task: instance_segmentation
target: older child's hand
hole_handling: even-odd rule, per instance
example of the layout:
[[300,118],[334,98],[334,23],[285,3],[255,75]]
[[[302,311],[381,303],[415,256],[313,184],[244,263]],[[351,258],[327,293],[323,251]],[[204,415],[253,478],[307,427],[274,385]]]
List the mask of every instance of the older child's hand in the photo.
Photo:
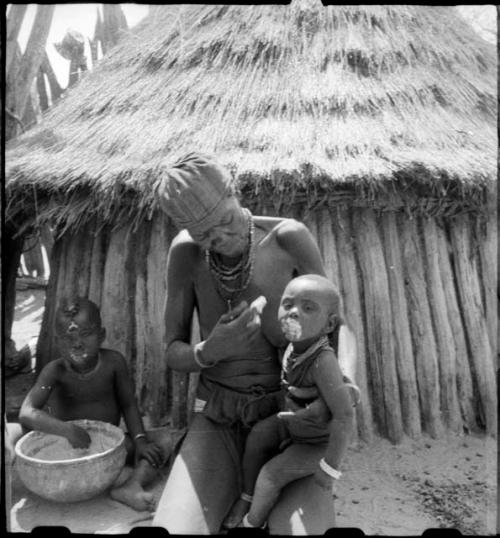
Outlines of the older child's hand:
[[152,442],[149,442],[146,438],[141,438],[135,441],[135,447],[136,457],[137,461],[141,459],[144,459],[150,463],[154,467],[161,467],[164,463],[164,459],[162,450],[159,446]]
[[88,448],[91,442],[90,434],[83,428],[74,424],[69,423],[67,432],[65,436],[73,448]]

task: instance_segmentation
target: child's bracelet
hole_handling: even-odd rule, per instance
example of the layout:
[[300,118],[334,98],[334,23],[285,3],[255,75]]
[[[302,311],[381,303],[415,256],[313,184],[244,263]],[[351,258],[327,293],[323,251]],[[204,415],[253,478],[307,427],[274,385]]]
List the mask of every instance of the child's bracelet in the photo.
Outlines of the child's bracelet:
[[342,476],[342,473],[332,467],[326,462],[324,458],[322,458],[319,463],[320,468],[327,474],[331,477],[337,480],[338,479]]
[[136,441],[141,438],[146,438],[146,434],[144,433],[140,433],[138,434],[134,437],[134,441]]
[[200,342],[194,345],[194,359],[195,361],[202,369],[213,366],[213,364],[203,362],[202,354],[202,348],[204,344],[204,342]]

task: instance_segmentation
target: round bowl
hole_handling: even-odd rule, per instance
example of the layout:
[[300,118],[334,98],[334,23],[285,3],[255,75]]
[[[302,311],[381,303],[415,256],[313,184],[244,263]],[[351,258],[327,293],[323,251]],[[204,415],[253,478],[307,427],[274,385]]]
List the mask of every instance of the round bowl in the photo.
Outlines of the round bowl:
[[92,420],[76,420],[70,421],[86,429],[91,438],[91,445],[86,449],[74,449],[64,437],[33,430],[22,437],[15,445],[16,467],[23,484],[32,492],[48,500],[60,502],[75,502],[89,499],[103,492],[113,484],[125,464],[126,454],[124,433],[120,428],[108,423]]

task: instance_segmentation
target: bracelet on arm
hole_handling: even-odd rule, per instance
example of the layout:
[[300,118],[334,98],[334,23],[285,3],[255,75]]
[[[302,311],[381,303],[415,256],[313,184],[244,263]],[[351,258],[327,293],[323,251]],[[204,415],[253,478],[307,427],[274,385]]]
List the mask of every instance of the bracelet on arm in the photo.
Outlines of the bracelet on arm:
[[213,366],[213,365],[214,364],[205,362],[202,355],[202,350],[204,343],[204,341],[197,343],[194,347],[194,359],[195,361],[202,369]]
[[342,473],[332,467],[326,462],[324,458],[322,458],[319,463],[320,468],[327,474],[331,477],[337,480],[338,479],[342,476]]
[[141,438],[145,438],[146,440],[146,434],[144,433],[138,433],[136,436],[135,434],[134,441],[136,441]]

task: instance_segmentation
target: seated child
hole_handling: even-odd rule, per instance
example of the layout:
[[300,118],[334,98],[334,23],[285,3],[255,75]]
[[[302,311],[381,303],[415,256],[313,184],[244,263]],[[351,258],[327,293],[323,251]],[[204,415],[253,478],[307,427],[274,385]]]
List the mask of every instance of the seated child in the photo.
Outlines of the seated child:
[[[233,528],[239,525],[246,527],[263,527],[283,487],[294,480],[313,474],[321,487],[332,489],[332,479],[337,479],[342,475],[338,469],[348,444],[353,424],[353,408],[348,386],[358,389],[351,384],[345,384],[334,350],[330,347],[328,336],[342,324],[341,298],[335,286],[327,278],[317,275],[303,275],[292,280],[287,286],[281,299],[278,316],[284,334],[289,343],[282,360],[282,379],[285,390],[284,411],[258,422],[252,429],[247,439],[243,460],[243,492],[224,521],[224,527]],[[315,413],[301,412],[313,399]]]
[[83,298],[77,298],[71,301],[63,300],[56,313],[55,329],[61,357],[50,362],[44,367],[22,404],[19,417],[23,429],[41,431],[65,437],[74,448],[87,448],[92,440],[85,429],[67,421],[79,419],[99,420],[118,426],[122,415],[127,426],[126,445],[129,460],[135,458],[135,465],[131,475],[120,487],[115,484],[110,493],[111,497],[130,506],[136,510],[153,510],[153,495],[143,489],[157,474],[157,469],[163,465],[167,450],[149,441],[145,433],[135,397],[133,383],[129,375],[124,357],[118,352],[100,347],[105,338],[105,330],[102,326],[99,309],[93,302]]

